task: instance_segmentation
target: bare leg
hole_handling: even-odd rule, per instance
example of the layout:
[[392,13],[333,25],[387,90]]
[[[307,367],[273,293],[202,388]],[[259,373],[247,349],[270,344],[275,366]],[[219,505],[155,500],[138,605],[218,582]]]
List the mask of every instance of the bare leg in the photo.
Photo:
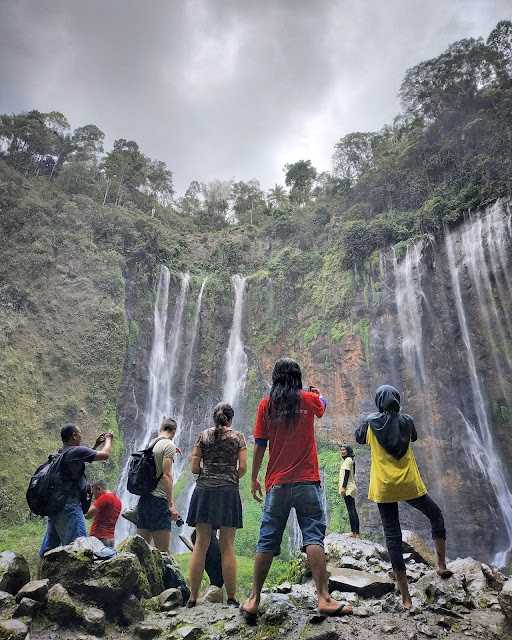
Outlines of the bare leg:
[[206,556],[208,548],[210,544],[211,532],[211,525],[204,523],[198,523],[196,527],[196,539],[189,567],[189,578],[191,593],[189,602],[193,603],[197,600],[200,586],[204,570]]
[[223,528],[220,529],[219,542],[221,554],[222,568],[222,574],[226,588],[227,598],[235,600],[236,595],[236,560],[234,548],[234,541],[236,532],[236,528]]
[[261,591],[273,561],[273,552],[257,552],[255,557],[254,568],[253,585],[252,592],[248,599],[244,602],[243,607],[244,611],[251,614],[256,614],[260,603]]
[[[331,598],[328,589],[328,581],[325,555],[323,547],[319,545],[307,545],[306,552],[309,564],[317,590],[318,604],[320,613],[331,614],[339,610],[341,606],[340,602]],[[341,613],[351,613],[351,607],[344,607]]]
[[446,564],[446,540],[441,538],[435,538],[434,543],[436,551],[437,559],[437,566],[438,564],[437,572],[439,576],[446,579],[452,576],[453,572],[447,569]]
[[146,542],[151,545],[153,540],[153,532],[150,531],[145,529],[141,529],[137,528],[136,534],[142,536]]
[[170,544],[170,538],[171,534],[170,530],[161,530],[153,532],[153,538],[155,547],[159,550],[165,552],[169,552]]
[[409,609],[412,607],[412,602],[409,591],[408,586],[408,581],[406,571],[398,570],[394,571],[397,584],[400,591],[404,608]]

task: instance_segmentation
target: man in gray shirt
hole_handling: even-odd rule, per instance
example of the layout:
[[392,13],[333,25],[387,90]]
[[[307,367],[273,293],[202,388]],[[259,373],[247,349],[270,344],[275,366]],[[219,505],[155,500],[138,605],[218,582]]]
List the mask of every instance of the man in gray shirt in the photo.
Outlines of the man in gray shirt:
[[154,444],[153,451],[156,467],[156,474],[159,479],[158,484],[151,494],[145,495],[140,498],[137,508],[137,534],[142,536],[149,544],[153,543],[155,547],[161,551],[169,551],[172,521],[179,518],[173,499],[173,485],[172,466],[177,450],[172,440],[176,436],[177,426],[176,420],[165,417],[160,427],[159,436],[149,444]]

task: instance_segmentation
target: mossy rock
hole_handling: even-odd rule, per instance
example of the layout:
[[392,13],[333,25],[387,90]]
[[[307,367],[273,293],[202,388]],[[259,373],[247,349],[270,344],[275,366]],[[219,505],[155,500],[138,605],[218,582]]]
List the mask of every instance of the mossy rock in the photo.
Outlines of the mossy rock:
[[164,569],[161,555],[159,551],[151,548],[141,536],[136,535],[128,538],[120,545],[119,551],[123,553],[133,553],[138,559],[146,579],[147,586],[150,595],[155,596],[162,592],[165,588],[163,579]]

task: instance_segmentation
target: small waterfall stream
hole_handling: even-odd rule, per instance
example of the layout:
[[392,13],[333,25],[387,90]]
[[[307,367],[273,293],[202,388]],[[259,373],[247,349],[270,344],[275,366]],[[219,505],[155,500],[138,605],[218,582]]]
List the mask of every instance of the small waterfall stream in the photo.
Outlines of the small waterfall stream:
[[234,406],[238,404],[244,391],[248,367],[248,360],[244,348],[242,337],[242,327],[244,296],[246,284],[246,278],[237,274],[231,277],[235,296],[232,325],[231,327],[228,345],[225,356],[225,381],[222,395],[223,401],[227,402]]

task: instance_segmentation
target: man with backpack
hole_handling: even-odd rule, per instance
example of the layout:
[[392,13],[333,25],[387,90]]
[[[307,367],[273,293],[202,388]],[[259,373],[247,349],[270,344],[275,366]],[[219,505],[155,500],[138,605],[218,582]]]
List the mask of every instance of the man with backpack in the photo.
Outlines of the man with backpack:
[[60,545],[68,545],[80,536],[87,536],[84,513],[88,509],[89,505],[87,498],[87,486],[85,474],[85,463],[107,460],[111,454],[113,433],[106,433],[99,435],[93,448],[81,445],[82,434],[79,428],[73,424],[67,424],[61,430],[61,437],[63,446],[56,456],[51,457],[50,472],[55,476],[52,481],[52,488],[53,500],[57,495],[61,502],[59,510],[55,512],[55,505],[51,504],[52,496],[47,496],[48,526],[39,553],[41,559],[46,552]]
[[172,466],[177,450],[172,440],[176,436],[177,422],[171,418],[163,418],[158,437],[151,442],[149,446],[152,450],[155,467],[155,477],[158,481],[155,488],[149,493],[140,496],[137,508],[137,534],[142,536],[150,545],[153,541],[156,548],[165,552],[169,551],[172,521],[180,518],[173,501],[173,485]]

